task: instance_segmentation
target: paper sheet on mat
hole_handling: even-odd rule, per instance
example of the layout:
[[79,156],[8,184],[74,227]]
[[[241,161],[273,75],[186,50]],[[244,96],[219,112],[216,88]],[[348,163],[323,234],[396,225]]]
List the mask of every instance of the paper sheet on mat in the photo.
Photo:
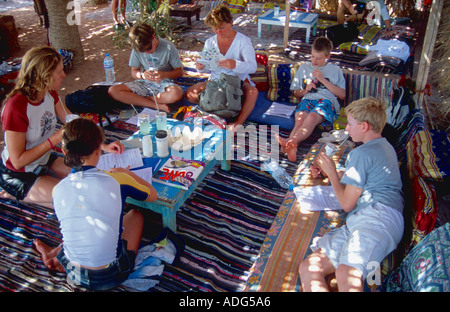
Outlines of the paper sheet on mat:
[[294,187],[294,193],[296,196],[301,208],[307,210],[311,211],[334,210],[343,210],[339,203],[332,187],[333,186],[320,186],[306,187]]
[[288,105],[275,102],[274,101],[270,107],[269,107],[265,113],[267,115],[276,116],[286,118],[290,118],[296,107],[295,105]]

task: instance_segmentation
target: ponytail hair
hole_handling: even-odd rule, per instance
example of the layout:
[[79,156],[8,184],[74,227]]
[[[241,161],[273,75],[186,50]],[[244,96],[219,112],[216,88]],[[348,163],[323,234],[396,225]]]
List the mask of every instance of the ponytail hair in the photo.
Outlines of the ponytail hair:
[[103,132],[95,122],[89,119],[83,118],[78,118],[71,121],[65,125],[62,135],[62,146],[65,153],[64,160],[65,165],[72,168],[76,168],[81,167],[84,163],[84,158],[90,155],[96,151],[104,141],[105,139]]

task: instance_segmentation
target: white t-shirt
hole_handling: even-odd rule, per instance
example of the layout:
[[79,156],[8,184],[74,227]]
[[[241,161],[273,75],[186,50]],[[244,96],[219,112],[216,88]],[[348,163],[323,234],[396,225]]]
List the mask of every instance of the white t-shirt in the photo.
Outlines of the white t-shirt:
[[[240,79],[244,81],[247,79],[253,86],[254,84],[251,80],[249,74],[256,73],[257,65],[255,51],[250,38],[237,31],[237,33],[233,41],[227,52],[223,57],[226,59],[232,59],[236,61],[236,67],[233,69],[226,69],[222,68],[211,71],[210,80],[218,80],[222,71],[229,75],[237,75]],[[207,39],[204,46],[204,50],[209,50],[214,49],[219,52],[217,37],[216,35]]]
[[[314,78],[312,74],[315,68],[310,61],[301,65],[297,71],[294,78],[291,83],[290,90],[303,90],[307,84],[304,80],[312,81]],[[345,79],[342,71],[340,67],[333,64],[328,63],[322,67],[317,67],[321,72],[323,76],[327,79],[333,84],[340,88],[345,89]],[[303,99],[315,100],[322,99],[326,99],[330,100],[333,104],[336,112],[340,112],[340,106],[337,97],[323,85],[317,88],[317,92],[310,92],[303,97]]]
[[[18,132],[26,132],[26,149],[28,150],[42,143],[52,136],[56,132],[57,117],[55,111],[55,106],[59,100],[58,94],[54,91],[49,91],[45,96],[42,102],[37,104],[33,104],[28,101],[26,97],[20,94],[16,94],[7,101],[2,111],[1,119],[4,133],[8,130]],[[10,161],[8,149],[6,145],[6,133],[5,136],[5,146],[2,152],[2,160],[4,165],[9,169],[14,171],[31,172],[39,165],[44,165],[48,162],[51,152],[50,150],[43,155],[38,159],[20,170],[15,169]]]
[[148,197],[149,191],[148,187],[141,185],[127,174],[123,173],[107,173],[91,166],[85,166],[83,171],[74,172],[70,174],[56,185],[53,191],[53,203],[56,215],[60,223],[61,232],[63,236],[63,249],[66,256],[69,260],[83,266],[92,267],[98,267],[106,265],[116,260],[118,255],[118,244],[122,231],[122,218],[124,202],[127,196],[140,200],[144,200]]
[[402,182],[398,164],[397,154],[391,144],[384,138],[378,138],[370,141],[352,150],[348,155],[345,165],[345,173],[341,180],[341,183],[355,186],[362,189],[362,193],[357,203],[356,208],[351,211],[349,215],[374,203],[379,203],[392,208],[402,213],[404,204],[402,194]]

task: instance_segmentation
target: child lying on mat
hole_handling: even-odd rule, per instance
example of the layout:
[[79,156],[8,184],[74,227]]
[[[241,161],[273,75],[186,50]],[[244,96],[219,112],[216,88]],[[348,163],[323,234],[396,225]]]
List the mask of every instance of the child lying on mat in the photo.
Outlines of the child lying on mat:
[[325,153],[318,154],[317,163],[318,168],[313,171],[313,177],[321,173],[325,174],[330,181],[337,198],[341,206],[348,214],[345,225],[313,240],[311,248],[314,252],[300,264],[299,270],[303,291],[328,291],[325,276],[335,272],[339,291],[363,291],[363,280],[368,276],[368,270],[372,270],[375,263],[379,264],[390,252],[394,250],[402,237],[404,224],[402,213],[404,205],[402,194],[402,184],[396,152],[390,143],[380,135],[386,121],[386,105],[374,98],[364,98],[353,102],[345,110],[348,121],[346,129],[354,142],[362,142],[362,145],[352,150],[348,155],[343,176],[337,172],[335,164]]
[[297,71],[290,88],[293,92],[294,96],[302,98],[295,111],[295,124],[288,139],[279,138],[282,152],[287,153],[289,161],[295,161],[296,157],[298,144],[309,137],[317,125],[322,124],[325,126],[330,125],[337,119],[340,108],[338,98],[342,100],[345,98],[345,81],[342,70],[338,66],[327,63],[327,59],[331,56],[332,42],[325,37],[319,37],[314,42],[312,46],[311,57],[311,62],[302,64]]

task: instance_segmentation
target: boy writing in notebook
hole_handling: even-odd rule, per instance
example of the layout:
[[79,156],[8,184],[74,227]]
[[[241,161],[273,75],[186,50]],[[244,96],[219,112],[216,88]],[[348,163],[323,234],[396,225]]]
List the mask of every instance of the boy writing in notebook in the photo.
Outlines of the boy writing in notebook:
[[392,146],[381,134],[386,121],[386,105],[374,98],[364,98],[353,102],[345,109],[348,121],[346,128],[353,141],[364,143],[348,154],[343,175],[337,172],[334,162],[324,153],[320,153],[317,158],[317,167],[313,172],[313,176],[323,173],[327,176],[341,206],[348,214],[345,225],[326,234],[322,237],[314,238],[311,248],[314,252],[300,264],[299,270],[303,291],[328,291],[325,276],[335,272],[339,291],[362,291],[364,278],[373,267],[373,262],[380,263],[390,252],[394,250],[401,239],[403,234],[403,208],[402,183],[396,153]]

